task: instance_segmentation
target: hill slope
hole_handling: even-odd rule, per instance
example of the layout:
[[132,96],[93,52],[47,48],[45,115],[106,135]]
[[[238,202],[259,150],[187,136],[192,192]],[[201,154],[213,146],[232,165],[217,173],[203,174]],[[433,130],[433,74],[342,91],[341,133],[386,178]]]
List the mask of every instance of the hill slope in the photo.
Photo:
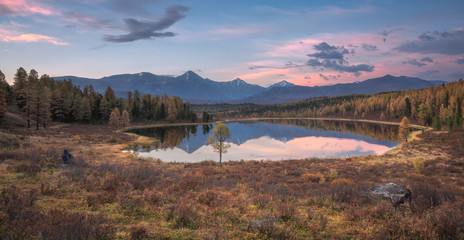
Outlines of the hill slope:
[[178,96],[193,103],[217,103],[221,102],[234,103],[247,103],[270,104],[289,102],[310,98],[354,94],[366,94],[390,91],[425,88],[443,83],[442,81],[429,81],[417,78],[403,76],[397,77],[389,75],[377,78],[369,79],[362,82],[311,87],[300,86],[284,81],[272,85],[266,88],[258,85],[250,84],[238,78],[232,81],[224,82],[217,82],[200,76],[192,71],[188,71],[178,77],[158,75],[150,73],[127,74],[115,75],[98,79],[93,79],[71,76],[55,77],[55,79],[71,79],[75,85],[83,86],[88,85],[92,85],[96,91],[103,94],[108,86],[112,88],[118,97],[127,97],[127,91],[133,91],[137,90],[143,94]]

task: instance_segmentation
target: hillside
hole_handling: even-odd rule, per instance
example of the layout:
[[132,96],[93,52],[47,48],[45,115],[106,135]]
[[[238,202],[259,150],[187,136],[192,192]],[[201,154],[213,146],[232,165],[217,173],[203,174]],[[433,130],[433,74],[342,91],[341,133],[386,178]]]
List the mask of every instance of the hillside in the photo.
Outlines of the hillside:
[[178,96],[193,103],[246,103],[269,104],[282,103],[300,100],[308,98],[354,94],[366,94],[390,91],[425,88],[438,85],[443,83],[443,81],[429,81],[417,78],[403,76],[397,77],[389,75],[360,82],[311,87],[301,86],[295,85],[284,80],[280,82],[267,87],[251,84],[238,78],[234,80],[225,82],[219,82],[204,78],[192,71],[188,71],[178,77],[157,75],[150,73],[126,74],[116,75],[95,79],[83,78],[72,76],[55,77],[55,79],[71,79],[75,85],[83,86],[88,85],[92,85],[97,92],[103,93],[109,85],[118,97],[127,97],[127,91],[133,91],[137,90],[143,94]]

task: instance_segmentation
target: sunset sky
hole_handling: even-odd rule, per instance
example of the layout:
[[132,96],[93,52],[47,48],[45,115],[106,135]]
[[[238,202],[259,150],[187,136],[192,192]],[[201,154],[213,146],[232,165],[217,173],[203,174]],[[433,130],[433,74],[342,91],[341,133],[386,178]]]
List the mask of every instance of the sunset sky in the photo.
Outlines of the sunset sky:
[[0,68],[11,84],[17,68],[36,69],[39,73],[54,76],[71,75],[94,78],[124,73],[149,72],[160,75],[179,75],[188,70],[193,70],[203,77],[218,81],[229,81],[238,77],[252,83],[263,86],[283,80],[297,84],[310,86],[359,81],[388,74],[419,77],[424,79],[453,81],[464,77],[464,0],[416,1],[371,0],[357,1],[271,1],[181,0],[177,1],[151,0],[0,0]]

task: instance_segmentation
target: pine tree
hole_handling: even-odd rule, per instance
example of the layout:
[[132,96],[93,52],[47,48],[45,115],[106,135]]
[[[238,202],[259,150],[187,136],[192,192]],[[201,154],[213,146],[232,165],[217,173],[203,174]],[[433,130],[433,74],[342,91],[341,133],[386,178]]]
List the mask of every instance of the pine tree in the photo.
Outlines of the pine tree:
[[399,126],[399,130],[398,135],[400,140],[403,141],[407,142],[408,137],[410,132],[409,126],[410,122],[408,118],[405,115],[402,120]]
[[5,76],[0,70],[0,90],[1,88],[4,92],[5,104],[8,105],[12,105],[13,99],[12,88],[8,83],[6,80]]
[[0,119],[3,118],[4,114],[7,110],[6,96],[6,92],[5,90],[0,88]]
[[128,111],[125,110],[122,112],[121,121],[123,124],[124,128],[127,127],[131,126],[130,125],[130,117]]
[[117,108],[113,108],[115,109],[111,112],[109,120],[109,124],[114,128],[118,127],[120,123],[121,116],[120,112]]
[[[20,110],[27,115],[28,109],[27,103],[28,99],[29,91],[30,90],[28,86],[28,78],[26,70],[24,70],[21,66],[17,71],[15,75],[13,89],[14,96],[17,105]],[[30,127],[30,122],[28,118],[28,127]]]
[[85,96],[81,99],[81,101],[79,109],[78,119],[81,121],[85,121],[87,122],[91,119],[92,115],[92,112],[89,99]]
[[29,79],[30,89],[30,97],[28,103],[30,111],[31,117],[33,117],[36,122],[36,130],[38,130],[41,122],[45,129],[50,118],[50,93],[49,88],[45,86],[49,79],[50,79],[48,75],[42,75],[39,82],[33,75],[35,73],[31,71]]
[[[30,125],[30,121],[34,114],[35,115],[39,116],[39,112],[40,108],[39,107],[38,102],[40,87],[38,79],[38,74],[36,70],[32,69],[29,74],[27,83],[26,100],[26,107],[25,112],[27,117],[28,127],[29,129]],[[37,120],[36,124],[36,128],[38,131],[38,126],[39,124]]]
[[43,100],[42,104],[40,117],[39,121],[42,122],[43,127],[46,128],[51,117],[50,96],[51,96],[50,89],[49,91],[48,87],[44,87],[41,94],[42,94],[42,97],[41,97]]

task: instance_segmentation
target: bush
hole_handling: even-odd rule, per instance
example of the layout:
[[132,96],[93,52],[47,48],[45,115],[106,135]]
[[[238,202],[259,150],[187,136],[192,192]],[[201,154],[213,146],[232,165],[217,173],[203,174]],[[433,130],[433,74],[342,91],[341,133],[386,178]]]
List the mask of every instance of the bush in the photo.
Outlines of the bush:
[[[41,172],[41,167],[35,164],[26,163],[22,163],[13,168],[14,171],[17,172],[25,173],[27,175],[31,177],[37,175],[37,173]],[[10,170],[12,169],[11,167]]]
[[426,221],[427,225],[432,231],[428,237],[438,239],[464,239],[464,204],[461,203],[457,204],[445,203],[436,210],[428,213],[426,217]]
[[13,187],[3,190],[0,196],[0,239],[48,239],[52,240],[57,239],[112,239],[114,234],[114,228],[100,215],[88,215],[76,213],[70,213],[54,209],[45,214],[38,211],[33,205],[37,199],[37,195],[35,189],[24,193]]
[[314,174],[312,173],[304,173],[306,174],[302,174],[300,178],[305,182],[314,182],[321,183],[325,182],[325,179],[323,175],[319,173]]
[[424,160],[421,158],[414,158],[413,161],[414,168],[416,172],[420,174],[421,173],[422,173],[424,166]]
[[130,231],[130,235],[132,240],[139,240],[148,239],[149,236],[146,228],[144,227],[146,226],[138,225],[133,225],[135,226],[131,226],[129,230]]
[[179,203],[172,204],[165,209],[167,210],[166,219],[173,222],[175,228],[179,228],[186,227],[192,229],[197,229],[200,225],[201,217],[199,213],[199,206],[194,202],[187,199],[179,199]]

